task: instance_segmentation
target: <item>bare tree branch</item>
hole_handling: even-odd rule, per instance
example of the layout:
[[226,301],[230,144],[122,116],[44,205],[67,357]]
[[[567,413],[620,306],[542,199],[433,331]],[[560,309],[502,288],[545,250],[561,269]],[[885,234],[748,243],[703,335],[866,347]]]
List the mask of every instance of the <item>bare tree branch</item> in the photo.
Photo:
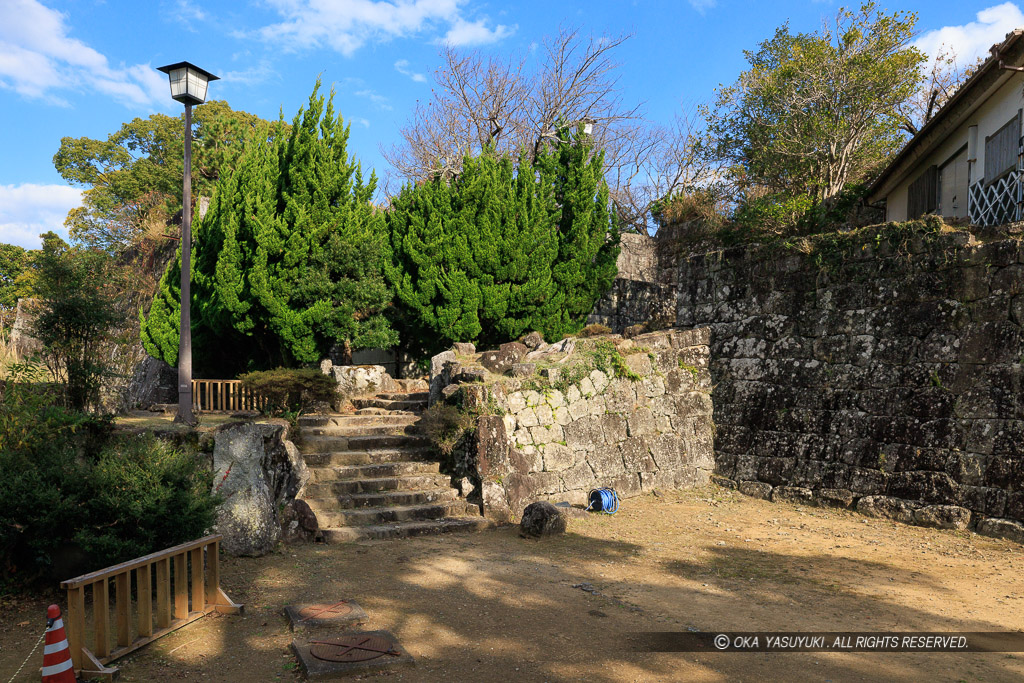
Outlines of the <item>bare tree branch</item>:
[[540,65],[534,70],[528,69],[525,56],[485,56],[478,52],[461,52],[449,46],[442,51],[444,66],[435,73],[436,87],[429,103],[419,103],[406,126],[401,130],[402,142],[383,153],[402,181],[417,181],[440,174],[449,177],[459,173],[464,156],[477,154],[489,147],[501,154],[517,155],[524,149],[534,158],[545,146],[553,143],[560,127],[590,123],[593,148],[603,151],[607,182],[623,222],[639,230],[645,227],[650,203],[663,188],[673,188],[678,182],[665,181],[666,176],[701,176],[700,172],[663,169],[671,160],[688,161],[686,136],[679,140],[677,127],[661,129],[643,120],[641,103],[625,103],[619,87],[619,64],[614,58],[615,52],[631,35],[584,37],[578,28],[561,28],[557,34],[544,40],[540,50]]

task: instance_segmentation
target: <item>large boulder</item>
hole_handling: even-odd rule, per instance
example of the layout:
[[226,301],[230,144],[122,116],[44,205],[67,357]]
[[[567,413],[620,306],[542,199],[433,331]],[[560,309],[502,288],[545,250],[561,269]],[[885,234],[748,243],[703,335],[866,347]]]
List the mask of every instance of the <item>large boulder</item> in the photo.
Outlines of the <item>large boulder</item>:
[[442,391],[447,385],[451,383],[451,374],[449,364],[456,365],[456,352],[449,350],[438,354],[432,357],[430,366],[429,389],[429,401],[431,405],[442,399]]
[[1018,542],[1024,544],[1024,524],[1014,520],[993,518],[983,520],[978,523],[977,530],[979,534],[997,538],[1002,538]]
[[857,512],[870,517],[890,519],[909,524],[915,524],[915,512],[924,505],[920,502],[910,501],[888,496],[866,496],[859,500],[856,507]]
[[526,354],[525,360],[529,361],[548,360],[554,360],[553,356],[565,356],[558,360],[564,360],[573,353],[575,349],[576,341],[574,337],[569,337],[553,344],[541,343],[533,350]]
[[127,388],[127,403],[129,408],[135,408],[146,410],[156,404],[173,404],[178,402],[177,383],[177,369],[172,367],[165,362],[154,358],[147,355],[136,367]]
[[482,354],[480,360],[481,364],[493,373],[501,375],[512,369],[514,365],[524,358],[529,350],[525,345],[519,342],[510,342],[500,346],[498,350],[487,351]]
[[535,350],[543,344],[545,343],[542,335],[538,331],[533,331],[523,337],[522,342],[531,350]]
[[214,490],[224,498],[217,511],[215,530],[224,536],[222,543],[225,552],[232,555],[259,556],[271,551],[281,535],[281,522],[277,512],[298,495],[309,476],[300,454],[293,444],[286,440],[288,423],[282,420],[268,423],[234,423],[219,429],[214,435],[213,463]]
[[344,396],[353,396],[363,394],[372,394],[395,391],[398,387],[383,365],[334,365],[329,359],[321,362],[321,371],[332,376],[336,381],[339,393]]
[[914,511],[914,519],[916,524],[935,528],[946,529],[963,530],[967,528],[971,518],[970,511],[962,507],[951,505],[929,505]]
[[304,500],[293,500],[283,507],[280,518],[282,535],[281,540],[286,543],[318,541],[321,537],[318,520],[315,513]]
[[566,518],[558,507],[546,501],[541,501],[530,504],[526,507],[523,513],[520,525],[520,531],[524,536],[537,537],[544,537],[564,533],[566,529]]

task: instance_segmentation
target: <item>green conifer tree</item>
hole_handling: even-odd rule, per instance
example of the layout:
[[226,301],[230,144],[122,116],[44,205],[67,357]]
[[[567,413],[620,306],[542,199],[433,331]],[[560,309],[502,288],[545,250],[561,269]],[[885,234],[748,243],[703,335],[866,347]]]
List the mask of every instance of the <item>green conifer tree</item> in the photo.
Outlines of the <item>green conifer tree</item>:
[[[208,213],[196,227],[192,255],[194,363],[198,374],[225,376],[248,370],[314,364],[337,342],[355,348],[392,346],[398,339],[382,313],[391,300],[381,269],[382,219],[370,202],[376,182],[374,174],[364,183],[360,165],[347,155],[348,128],[334,112],[332,97],[319,96],[319,80],[305,110],[299,110],[288,134],[277,134],[250,144],[234,171],[220,181]],[[177,361],[180,254],[166,271],[148,317],[143,317],[142,340],[149,354],[173,364]]]
[[551,340],[579,330],[598,297],[606,291],[615,275],[618,237],[609,208],[608,193],[600,172],[601,159],[581,140],[561,130],[561,141],[531,164],[524,153],[517,164],[488,150],[478,157],[465,159],[461,174],[449,183],[440,178],[403,189],[388,215],[390,259],[386,261],[386,274],[395,291],[399,326],[407,345],[416,350],[435,351],[460,340],[491,347],[536,329]]
[[540,316],[544,323],[538,330],[550,338],[558,338],[579,331],[598,299],[610,288],[617,273],[617,259],[619,251],[619,235],[610,206],[608,188],[602,174],[603,152],[596,152],[582,140],[582,130],[572,132],[564,128],[559,131],[560,143],[551,147],[539,156],[536,163],[542,183],[551,183],[560,210],[557,221],[558,253],[552,265],[554,296],[549,299]]

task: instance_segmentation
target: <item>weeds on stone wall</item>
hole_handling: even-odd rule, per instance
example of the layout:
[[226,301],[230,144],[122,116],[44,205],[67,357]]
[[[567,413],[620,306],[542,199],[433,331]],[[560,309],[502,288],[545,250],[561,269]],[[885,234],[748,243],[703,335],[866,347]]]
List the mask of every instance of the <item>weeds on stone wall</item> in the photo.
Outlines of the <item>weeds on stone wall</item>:
[[[537,378],[528,378],[521,383],[520,389],[542,392],[551,388],[566,393],[570,387],[579,385],[581,381],[595,370],[603,372],[610,378],[623,378],[633,381],[641,381],[642,377],[630,369],[622,352],[618,349],[613,341],[605,339],[591,342],[579,340],[575,354],[579,360],[566,366],[557,365],[559,372],[558,379],[550,383],[543,383]],[[645,348],[635,347],[630,350],[635,353],[648,352]]]
[[916,237],[929,241],[943,233],[956,231],[953,227],[947,226],[939,216],[928,216],[921,219],[899,223],[888,223],[847,231],[825,233],[806,237],[782,238],[769,244],[785,252],[803,255],[818,269],[830,272],[837,272],[852,258],[858,258],[865,249],[872,248],[876,250],[885,247],[898,256],[911,257],[910,244]]
[[444,456],[451,456],[456,448],[469,432],[475,429],[477,415],[463,410],[458,407],[439,402],[425,409],[418,424],[430,441],[432,447]]

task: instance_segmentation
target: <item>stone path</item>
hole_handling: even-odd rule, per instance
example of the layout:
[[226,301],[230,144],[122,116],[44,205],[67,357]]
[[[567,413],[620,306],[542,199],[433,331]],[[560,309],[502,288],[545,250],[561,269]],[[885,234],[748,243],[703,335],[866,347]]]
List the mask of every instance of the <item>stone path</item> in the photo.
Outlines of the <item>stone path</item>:
[[311,474],[302,496],[317,516],[325,540],[329,543],[405,537],[457,531],[475,531],[488,526],[477,506],[462,499],[450,484],[449,477],[439,472],[439,463],[431,460],[429,442],[417,425],[428,400],[428,392],[382,393],[373,398],[354,399],[358,411],[353,415],[321,415],[300,417],[298,443]]

